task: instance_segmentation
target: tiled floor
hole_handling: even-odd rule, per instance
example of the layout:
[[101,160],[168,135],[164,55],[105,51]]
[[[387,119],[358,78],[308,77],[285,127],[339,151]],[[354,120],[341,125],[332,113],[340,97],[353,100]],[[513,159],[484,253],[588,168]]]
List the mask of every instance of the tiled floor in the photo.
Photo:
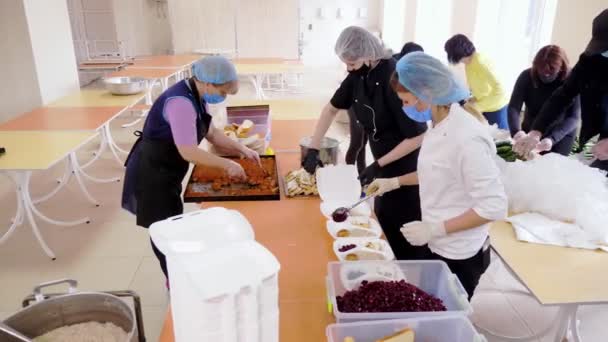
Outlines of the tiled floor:
[[[168,295],[156,260],[150,250],[147,231],[136,227],[132,216],[120,209],[119,203],[122,183],[114,183],[101,185],[87,182],[90,192],[103,204],[98,208],[89,206],[73,181],[51,200],[38,206],[42,211],[52,217],[67,219],[87,215],[92,218],[91,224],[68,228],[61,228],[40,223],[40,228],[48,243],[58,256],[56,261],[49,260],[40,249],[28,225],[20,226],[15,235],[0,247],[0,318],[4,318],[19,309],[22,298],[30,293],[34,285],[47,281],[66,277],[79,280],[81,289],[92,290],[109,290],[132,289],[142,297],[143,313],[148,341],[157,341],[168,304]],[[498,333],[515,336],[540,331],[552,321],[556,310],[551,308],[542,308],[532,299],[502,292],[509,289],[524,289],[505,270],[497,261],[483,277],[479,293],[474,299],[474,322]],[[582,336],[588,342],[608,342],[608,306],[589,306],[580,310]],[[333,78],[326,72],[307,75],[304,79],[304,93],[296,96],[306,96],[327,98],[339,81],[339,77]],[[15,211],[14,193],[7,178],[0,178],[0,225],[8,226]],[[35,175],[32,188],[36,194],[43,194],[53,187],[55,178],[61,174],[62,165]],[[119,176],[125,171],[107,154],[89,170],[96,176]],[[120,117],[112,124],[115,139],[126,148],[133,140],[132,129],[121,129],[120,125],[130,121],[130,117]],[[332,135],[346,142],[346,126],[337,123],[332,129]],[[244,82],[239,96],[251,96],[252,92]],[[84,151],[79,156],[86,160],[90,152]],[[194,210],[194,205],[187,205],[185,210]],[[496,338],[487,338],[492,342],[504,341]],[[554,341],[553,337],[537,341]],[[280,94],[285,97],[295,95]],[[0,234],[4,232],[4,228],[0,228]],[[491,293],[486,290],[499,290]]]

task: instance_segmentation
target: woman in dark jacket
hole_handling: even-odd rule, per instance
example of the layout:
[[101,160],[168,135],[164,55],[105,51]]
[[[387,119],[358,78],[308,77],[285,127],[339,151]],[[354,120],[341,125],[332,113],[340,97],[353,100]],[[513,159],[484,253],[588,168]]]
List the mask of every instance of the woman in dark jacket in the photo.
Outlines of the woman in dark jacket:
[[[509,126],[512,136],[518,138],[531,130],[532,124],[537,117],[543,105],[549,98],[553,92],[563,84],[569,73],[568,59],[563,49],[554,45],[548,45],[539,50],[534,59],[532,67],[523,71],[518,78],[514,87],[509,104]],[[567,156],[570,152],[574,143],[580,119],[580,104],[577,96],[565,110],[561,121],[555,123],[550,129],[546,131],[541,141],[541,147],[543,151],[549,151]],[[522,122],[520,114],[525,103],[525,114]]]
[[[419,147],[422,141],[422,135],[426,130],[426,124],[413,121],[404,114],[401,101],[390,86],[390,79],[395,70],[395,61],[385,48],[380,40],[363,28],[353,26],[345,29],[338,38],[335,49],[336,54],[346,65],[349,73],[322,112],[316,127],[309,151],[302,162],[302,166],[310,173],[314,173],[317,167],[321,165],[319,154],[320,143],[334,119],[339,109],[353,108],[357,121],[363,128],[368,139],[375,161],[360,174],[361,185],[367,185],[376,178],[390,178],[416,170]],[[425,251],[424,248],[411,246],[400,232],[401,225],[420,219],[420,203],[418,186],[406,186],[376,199],[375,204],[375,213],[391,247],[398,259],[413,259],[421,257]],[[405,208],[403,203],[410,203]]]
[[558,88],[546,102],[531,128],[531,132],[524,138],[518,140],[514,147],[515,152],[524,156],[528,155],[536,148],[544,134],[556,123],[562,121],[564,111],[578,95],[580,95],[582,124],[580,134],[580,147],[584,146],[590,139],[599,134],[600,141],[594,153],[598,159],[590,166],[608,170],[608,160],[606,151],[604,151],[608,146],[605,140],[608,139],[608,8],[594,19],[592,30],[592,38],[585,51],[581,56],[562,86]]

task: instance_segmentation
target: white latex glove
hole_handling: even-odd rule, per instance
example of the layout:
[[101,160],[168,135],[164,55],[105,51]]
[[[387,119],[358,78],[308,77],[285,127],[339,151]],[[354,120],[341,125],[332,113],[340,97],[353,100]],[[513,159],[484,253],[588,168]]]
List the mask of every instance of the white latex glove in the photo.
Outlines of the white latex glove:
[[513,140],[516,142],[523,138],[525,138],[527,135],[528,134],[523,131],[519,131],[513,136]]
[[531,131],[530,133],[516,141],[513,147],[513,151],[523,157],[528,157],[531,153],[537,146],[540,143],[541,133],[537,131]]
[[603,139],[599,141],[596,145],[594,145],[591,151],[593,153],[594,157],[602,161],[608,160],[608,137],[607,139]]
[[551,151],[552,147],[553,147],[553,143],[552,139],[548,138],[545,138],[540,141],[535,150],[539,151],[537,152]]
[[393,178],[380,178],[376,179],[367,187],[366,191],[366,195],[371,195],[380,196],[388,192],[398,189],[400,186],[398,176]]
[[261,165],[261,163],[259,155],[257,152],[247,147],[243,146],[243,147],[240,152],[241,152],[241,156],[244,158],[253,160],[257,162],[257,163]]
[[233,161],[228,159],[224,159],[224,163],[223,168],[230,178],[242,179],[246,179],[246,174],[242,166],[239,164]]
[[435,238],[440,237],[447,235],[445,228],[444,223],[431,223],[418,221],[413,221],[402,226],[401,232],[408,242],[414,246],[421,246],[426,244],[430,241]]

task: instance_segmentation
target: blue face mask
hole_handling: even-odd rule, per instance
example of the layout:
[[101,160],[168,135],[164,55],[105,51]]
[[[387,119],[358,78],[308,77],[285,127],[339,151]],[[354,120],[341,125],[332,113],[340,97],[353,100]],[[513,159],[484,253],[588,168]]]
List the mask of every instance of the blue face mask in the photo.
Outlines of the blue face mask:
[[416,108],[416,104],[408,106],[403,106],[402,109],[407,116],[414,121],[421,123],[425,123],[431,120],[432,120],[431,107],[429,106],[427,110],[420,111]]
[[223,102],[226,98],[226,97],[219,94],[203,94],[203,96],[202,97],[205,102],[209,104],[217,104]]
[[603,56],[607,58],[608,58],[608,51],[605,51],[605,52],[601,54]]

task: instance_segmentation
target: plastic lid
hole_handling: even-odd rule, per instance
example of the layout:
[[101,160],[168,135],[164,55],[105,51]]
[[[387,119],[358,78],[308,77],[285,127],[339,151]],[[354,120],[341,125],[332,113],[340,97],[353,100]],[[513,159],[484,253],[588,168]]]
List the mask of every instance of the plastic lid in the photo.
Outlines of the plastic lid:
[[328,165],[328,166],[318,169],[316,174],[317,182],[317,186],[320,198],[325,202],[340,203],[347,205],[351,205],[357,202],[360,198],[362,189],[358,177],[357,168],[353,165]]
[[166,255],[172,255],[200,253],[223,246],[230,243],[239,241],[254,240],[254,232],[251,226],[244,216],[237,211],[219,207],[215,207],[172,217],[152,224],[149,229],[151,237],[158,248]]
[[201,299],[205,300],[239,292],[241,288],[248,286],[256,286],[261,284],[263,280],[277,273],[281,267],[275,256],[262,245],[254,241],[243,241],[195,255],[182,255],[174,257],[174,261],[180,263],[199,291]]

